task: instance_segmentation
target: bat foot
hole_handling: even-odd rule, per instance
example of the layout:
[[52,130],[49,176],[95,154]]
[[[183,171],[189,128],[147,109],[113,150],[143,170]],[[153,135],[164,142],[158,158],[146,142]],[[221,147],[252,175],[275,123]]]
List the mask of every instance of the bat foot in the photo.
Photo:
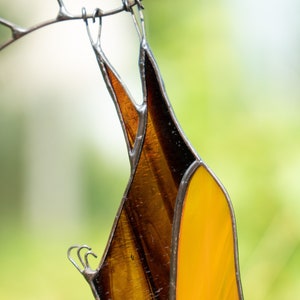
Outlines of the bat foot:
[[[88,257],[90,256],[90,255],[97,259],[97,256],[88,245],[74,245],[69,248],[67,252],[67,256],[70,261],[75,267],[85,278],[90,284],[92,280],[97,271],[92,269],[90,266]],[[74,251],[76,251],[77,257],[75,261],[71,254]],[[85,250],[84,254],[82,251]]]

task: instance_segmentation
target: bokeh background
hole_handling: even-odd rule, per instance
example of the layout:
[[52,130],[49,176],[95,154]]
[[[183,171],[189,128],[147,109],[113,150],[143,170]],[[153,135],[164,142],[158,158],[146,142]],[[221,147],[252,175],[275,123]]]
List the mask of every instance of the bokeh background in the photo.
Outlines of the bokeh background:
[[[298,299],[300,294],[299,270],[300,258],[300,69],[300,6],[297,0],[217,0],[213,1],[197,0],[144,0],[148,39],[159,64],[171,102],[182,128],[197,151],[222,181],[231,196],[237,220],[241,271],[245,299],[264,300]],[[117,209],[129,176],[129,166],[125,145],[117,116],[102,79],[82,21],[70,21],[44,28],[18,41],[0,53],[0,298],[14,300],[62,300],[93,299],[92,293],[84,280],[66,258],[66,250],[71,244],[87,243],[101,256]],[[128,13],[103,19],[103,42],[107,55],[120,73],[135,98],[140,102],[141,94],[138,70],[138,38]],[[23,26],[28,26],[56,16],[58,6],[55,0],[41,1],[0,1],[0,16]],[[82,5],[91,13],[95,7],[110,8],[120,5],[120,1],[81,1],[69,0],[65,3],[72,13],[80,14]],[[1,42],[9,37],[9,31],[1,26],[0,33]]]

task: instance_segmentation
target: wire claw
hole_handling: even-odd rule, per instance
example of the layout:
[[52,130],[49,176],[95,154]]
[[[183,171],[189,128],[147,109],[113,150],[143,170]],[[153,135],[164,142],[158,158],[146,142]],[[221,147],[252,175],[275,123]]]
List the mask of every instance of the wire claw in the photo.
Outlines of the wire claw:
[[143,9],[144,9],[144,8],[141,2],[143,0],[122,0],[123,6],[125,11],[129,12],[133,9],[131,8],[136,5]]
[[83,21],[87,24],[88,21],[86,9],[85,7],[82,7],[82,11],[81,9],[82,13],[82,17]]
[[69,260],[75,267],[81,274],[82,272],[82,271],[78,264],[76,262],[71,256],[71,254],[72,250],[80,247],[79,245],[75,245],[70,247],[69,248],[67,252],[67,256]]
[[88,259],[88,256],[91,255],[95,258],[97,258],[97,255],[92,251],[90,250],[86,252],[84,256],[85,260],[85,264],[88,269],[91,269],[90,266]]
[[77,251],[77,256],[80,262],[84,269],[83,270],[81,273],[83,273],[83,272],[86,268],[86,266],[81,256],[81,253],[82,249],[88,249],[86,250],[91,251],[91,248],[90,247],[86,245],[83,245],[79,247]]
[[92,20],[93,18],[93,23],[95,23],[95,19],[98,18],[100,19],[98,20],[100,20],[103,14],[103,12],[100,8],[96,8],[94,11],[93,16]]
[[131,7],[128,0],[122,0],[124,8],[125,11],[129,12],[131,9]]
[[[87,271],[88,269],[90,272],[90,268],[87,257],[90,254],[97,258],[96,254],[95,254],[92,252],[90,247],[86,245],[74,245],[70,247],[69,248],[67,252],[67,256],[70,261],[80,273],[85,274]],[[72,258],[71,253],[74,250],[72,249],[77,249],[77,256],[80,263],[80,265]],[[83,249],[86,249],[89,250],[85,253],[84,258],[84,262],[82,258],[81,252]]]
[[[146,33],[145,29],[144,18],[142,10],[144,9],[144,7],[141,2],[141,0],[134,0],[134,5],[133,5],[128,4],[130,0],[122,0],[125,8],[124,8],[126,11],[126,2],[128,6],[129,5],[129,10],[127,10],[131,13],[133,20],[134,24],[138,34],[141,41],[145,41],[146,39]],[[138,18],[137,15],[135,13],[134,8],[135,5],[137,8]],[[139,22],[138,20],[139,17]]]
[[[67,256],[70,261],[75,267],[85,278],[90,284],[93,290],[92,281],[94,277],[97,272],[97,270],[93,270],[90,266],[88,258],[91,254],[94,258],[97,258],[97,255],[93,252],[89,246],[85,245],[76,245],[69,247],[69,248],[67,252]],[[77,256],[80,263],[79,264],[71,257],[71,253],[73,249],[77,249]],[[86,253],[82,256],[81,252],[83,249],[87,249]]]
[[96,8],[92,16],[92,22],[95,23],[97,17],[99,20],[99,26],[96,40],[95,42],[93,38],[89,27],[88,19],[86,11],[86,10],[83,6],[82,11],[82,17],[86,25],[88,36],[93,47],[100,47],[101,34],[102,28],[102,20],[103,12],[100,8]]
[[143,0],[137,0],[135,1],[138,6],[140,9],[144,9],[144,7],[141,1]]

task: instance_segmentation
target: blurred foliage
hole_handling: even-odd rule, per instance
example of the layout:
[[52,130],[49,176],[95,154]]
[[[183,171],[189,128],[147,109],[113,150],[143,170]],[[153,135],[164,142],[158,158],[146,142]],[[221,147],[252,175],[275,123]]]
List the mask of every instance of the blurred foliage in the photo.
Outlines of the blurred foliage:
[[0,173],[0,196],[1,200],[0,205],[0,215],[2,220],[7,217],[15,214],[17,218],[21,216],[19,214],[21,210],[20,204],[22,185],[22,170],[23,166],[22,161],[22,150],[24,133],[22,130],[22,116],[13,114],[2,109],[0,109],[0,160],[1,164]]
[[[299,86],[296,82],[292,89],[281,92],[277,83],[288,78],[273,81],[265,75],[264,64],[260,65],[257,72],[252,71],[251,60],[262,61],[263,57],[249,57],[243,53],[233,32],[229,1],[202,1],[188,0],[184,2],[167,0],[144,0],[148,38],[159,65],[175,112],[184,131],[201,156],[219,177],[231,195],[237,219],[242,280],[246,299],[263,300],[296,299],[300,292],[298,266],[300,262],[299,181],[300,157]],[[66,260],[65,251],[75,241],[90,244],[100,254],[105,245],[112,222],[126,184],[129,171],[127,166],[120,164],[90,142],[83,141],[77,149],[80,168],[80,198],[78,227],[53,231],[49,228],[42,228],[40,233],[32,232],[23,215],[24,204],[25,166],[24,148],[27,142],[26,128],[29,117],[26,110],[11,108],[12,97],[9,103],[0,103],[0,233],[1,245],[0,249],[1,279],[0,299],[72,299],[93,298],[89,288],[81,277]],[[6,94],[8,89],[22,89],[13,85],[9,88],[4,76],[0,76],[0,95]],[[0,6],[7,19],[11,11],[7,2],[1,1]],[[16,48],[8,48],[1,55],[8,57],[10,51],[16,52]],[[300,66],[293,66],[297,73]],[[50,91],[44,90],[46,96]]]
[[[126,185],[125,177],[126,179],[126,169],[122,170],[123,177],[119,175],[120,170],[104,161],[103,157],[99,156],[99,153],[95,153],[95,149],[87,149],[83,151],[82,166],[82,180],[84,188],[84,197],[87,201],[84,205],[86,206],[84,210],[87,214],[87,218],[92,226],[98,226],[98,228],[103,228],[107,227],[108,231],[112,226],[112,220],[111,216],[115,215],[120,203],[120,191],[125,191]],[[127,175],[129,179],[129,169]]]

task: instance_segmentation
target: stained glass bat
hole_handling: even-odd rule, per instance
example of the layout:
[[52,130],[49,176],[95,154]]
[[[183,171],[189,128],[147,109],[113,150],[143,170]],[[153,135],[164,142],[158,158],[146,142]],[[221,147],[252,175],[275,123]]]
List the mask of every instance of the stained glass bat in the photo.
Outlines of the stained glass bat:
[[[232,206],[227,193],[217,178],[196,153],[182,132],[171,108],[159,70],[144,34],[142,16],[142,23],[139,66],[143,92],[143,102],[139,106],[132,100],[125,86],[103,52],[100,43],[100,34],[96,43],[92,42],[94,51],[105,82],[116,107],[126,140],[131,168],[130,177],[105,250],[99,266],[95,271],[91,269],[88,262],[88,255],[95,255],[88,246],[74,246],[69,249],[69,255],[74,248],[76,249],[82,268],[71,258],[71,260],[84,276],[90,285],[96,299],[106,300],[132,299],[130,300],[155,299],[185,300],[196,299],[243,299],[239,270],[235,219]],[[84,261],[81,253],[82,249],[86,249]]]
[[[68,251],[68,257],[89,283],[96,300],[121,299],[139,300],[148,299],[191,300],[198,299],[226,299],[230,300],[243,299],[238,262],[237,238],[234,214],[228,195],[221,183],[194,150],[182,132],[171,108],[157,64],[146,40],[140,0],[122,0],[123,6],[104,12],[96,8],[94,15],[87,15],[84,9],[82,16],[73,15],[68,12],[62,0],[57,0],[59,8],[56,18],[25,29],[0,17],[0,23],[11,30],[11,38],[0,46],[0,51],[22,37],[40,28],[62,21],[84,18],[87,25],[88,31],[99,66],[118,113],[126,141],[131,169],[130,177],[105,250],[98,267],[95,271],[90,267],[88,259],[90,255],[97,257],[88,246],[71,246]],[[125,10],[131,12],[141,40],[139,64],[143,93],[143,102],[139,105],[135,104],[122,81],[103,53],[100,42],[100,29],[97,42],[93,42],[86,20],[98,18],[101,22],[102,17],[118,13]],[[133,7],[138,7],[141,22],[136,22]],[[72,250],[77,250],[80,267],[71,256]]]

